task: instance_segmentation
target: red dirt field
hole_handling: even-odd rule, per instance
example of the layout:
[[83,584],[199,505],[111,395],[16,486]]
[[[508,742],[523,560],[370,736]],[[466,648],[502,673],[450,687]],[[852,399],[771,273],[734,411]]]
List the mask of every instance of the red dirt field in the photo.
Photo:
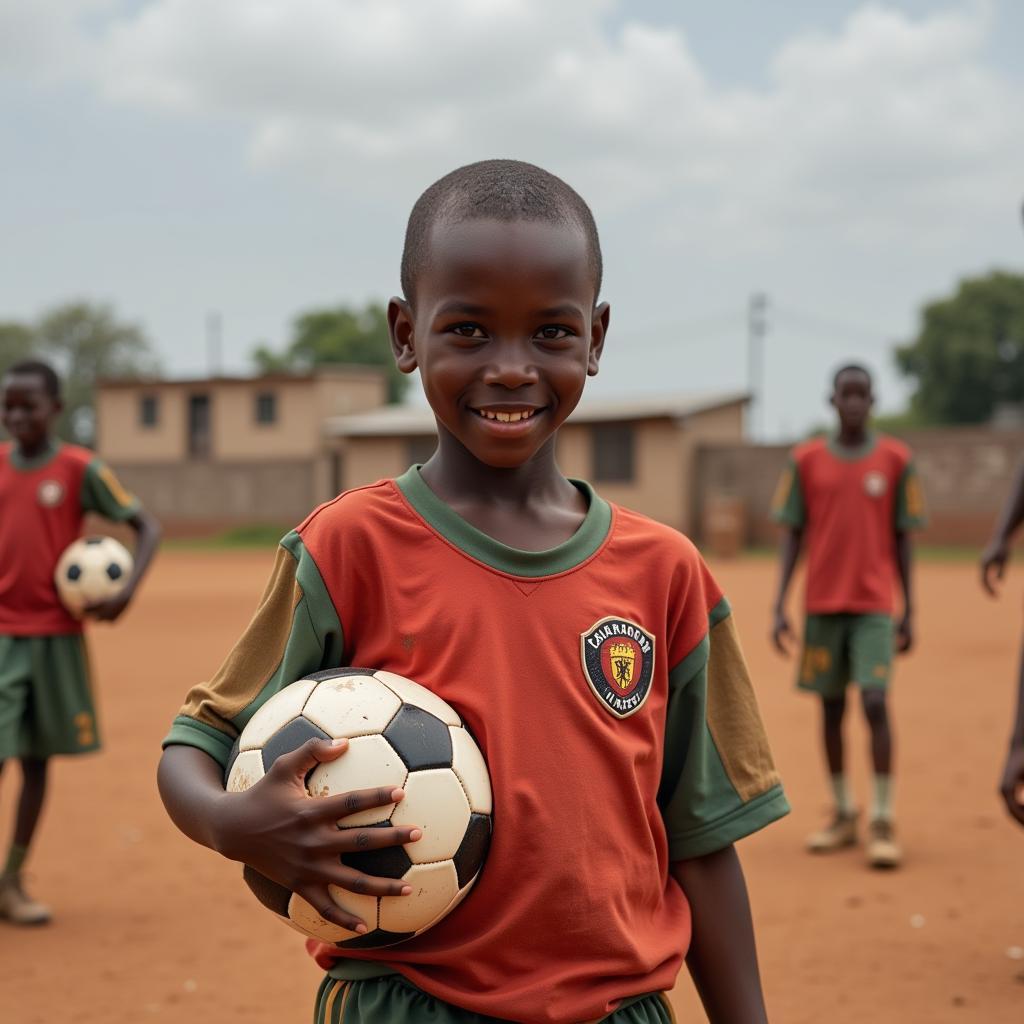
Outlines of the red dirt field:
[[[923,564],[918,568],[919,650],[899,665],[894,694],[898,765],[897,812],[908,860],[903,871],[882,875],[867,872],[859,850],[817,860],[802,852],[802,840],[827,813],[827,786],[818,751],[816,703],[792,691],[793,666],[774,656],[765,640],[774,565],[763,558],[714,565],[734,605],[771,737],[794,809],[792,816],[740,845],[750,887],[771,1021],[783,1024],[1007,1024],[1024,1020],[1024,961],[1012,957],[1024,944],[1024,830],[1014,827],[996,801],[995,786],[1008,730],[1024,574],[1018,569],[1002,602],[981,595],[970,563]],[[55,906],[58,917],[50,928],[24,931],[0,924],[0,1020],[5,1024],[184,1022],[191,1024],[307,1024],[318,975],[296,935],[268,918],[243,887],[239,868],[191,844],[166,820],[153,783],[160,741],[190,682],[210,672],[249,618],[270,565],[271,553],[178,551],[163,552],[138,603],[114,629],[94,628],[91,642],[107,745],[102,755],[55,764],[53,794],[30,867],[34,892]],[[858,799],[867,801],[866,734],[857,717],[849,731]],[[680,1023],[705,1020],[685,975],[674,996]],[[0,790],[0,834],[7,840],[16,771],[9,765]]]

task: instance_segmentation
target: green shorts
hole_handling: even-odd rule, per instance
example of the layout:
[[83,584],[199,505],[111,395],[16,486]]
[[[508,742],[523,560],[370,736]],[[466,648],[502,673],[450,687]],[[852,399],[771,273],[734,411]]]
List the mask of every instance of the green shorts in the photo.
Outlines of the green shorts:
[[[467,1024],[487,1024],[501,1020],[462,1010],[429,996],[400,975],[390,975],[357,981],[335,979],[326,975],[319,989],[313,1024]],[[662,992],[644,996],[603,1019],[603,1024],[673,1024],[675,1017],[667,998]]]
[[40,759],[55,755],[74,755],[96,750],[100,744],[89,678],[88,661],[83,637],[79,634],[28,637],[0,635],[0,760],[11,757]]
[[814,692],[826,699],[841,698],[848,683],[855,683],[863,689],[886,689],[890,678],[894,644],[894,628],[892,616],[883,614],[838,614],[807,615],[804,634],[804,647],[800,663],[798,688]]

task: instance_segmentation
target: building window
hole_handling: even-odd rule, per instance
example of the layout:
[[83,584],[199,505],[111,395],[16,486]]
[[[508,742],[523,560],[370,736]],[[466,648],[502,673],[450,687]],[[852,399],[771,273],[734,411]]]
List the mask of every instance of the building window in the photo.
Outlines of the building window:
[[635,446],[635,431],[633,425],[628,423],[603,423],[592,426],[592,460],[594,482],[632,482],[634,478]]
[[158,395],[141,395],[139,405],[139,424],[145,428],[153,428],[158,425],[159,415],[159,406]]
[[274,424],[277,420],[276,394],[272,392],[263,392],[256,395],[255,404],[255,418],[257,423],[265,425]]
[[432,456],[437,446],[437,438],[433,435],[428,436],[408,438],[406,460],[409,465],[422,465]]
[[209,457],[211,453],[211,403],[209,394],[191,394],[188,400],[188,450],[190,457],[200,459]]

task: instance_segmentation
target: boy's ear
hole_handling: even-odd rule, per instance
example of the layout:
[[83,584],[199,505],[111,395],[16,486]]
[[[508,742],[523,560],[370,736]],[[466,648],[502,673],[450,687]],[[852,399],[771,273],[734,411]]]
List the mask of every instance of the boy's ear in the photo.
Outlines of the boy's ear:
[[595,307],[592,320],[590,349],[589,354],[587,372],[589,376],[596,376],[598,372],[600,359],[602,354],[610,320],[610,306],[606,301]]
[[391,348],[397,365],[400,371],[407,374],[415,371],[417,364],[414,346],[414,316],[410,305],[404,298],[392,297],[388,302],[387,316]]

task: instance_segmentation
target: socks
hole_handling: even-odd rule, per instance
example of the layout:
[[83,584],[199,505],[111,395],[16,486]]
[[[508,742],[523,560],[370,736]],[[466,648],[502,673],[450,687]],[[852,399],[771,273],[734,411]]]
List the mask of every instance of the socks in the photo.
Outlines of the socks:
[[3,870],[2,875],[6,877],[15,876],[19,874],[26,858],[28,853],[28,847],[17,844],[12,844],[5,864]]
[[876,775],[873,777],[874,795],[871,811],[871,820],[891,821],[891,775]]
[[851,814],[853,810],[848,791],[845,774],[831,775],[830,780],[837,810],[841,815],[846,816]]

